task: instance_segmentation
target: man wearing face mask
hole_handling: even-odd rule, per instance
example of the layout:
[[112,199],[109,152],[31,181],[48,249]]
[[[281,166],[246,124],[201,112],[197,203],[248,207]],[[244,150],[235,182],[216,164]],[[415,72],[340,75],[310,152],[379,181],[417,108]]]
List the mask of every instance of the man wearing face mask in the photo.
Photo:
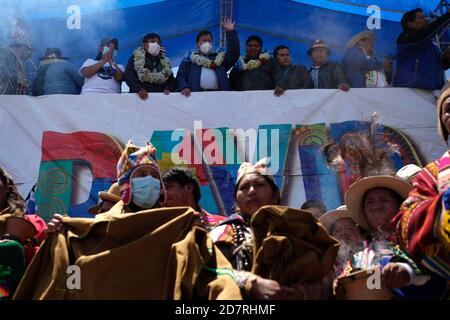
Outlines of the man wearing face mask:
[[[96,215],[94,219],[76,219],[55,215],[48,225],[47,233],[52,233],[33,259],[27,273],[23,277],[25,284],[16,291],[16,299],[92,299],[168,299],[173,300],[196,299],[241,299],[241,294],[232,273],[231,265],[212,241],[191,208],[163,208],[165,195],[156,158],[156,149],[149,143],[141,148],[129,141],[117,163],[117,174],[121,200],[107,212]],[[66,273],[68,256],[74,261],[83,277],[81,281],[84,285],[81,290],[62,291],[53,283],[67,277]],[[46,278],[40,277],[34,270],[53,275]],[[81,246],[71,244],[81,242]]]
[[103,47],[102,56],[100,60],[87,59],[80,69],[80,74],[86,78],[80,94],[103,93],[121,93],[121,83],[123,79],[125,69],[123,65],[117,64],[116,60],[118,48],[118,39],[112,39]]
[[191,54],[188,54],[181,64],[177,74],[177,89],[186,97],[190,96],[190,92],[205,91],[215,91],[219,90],[226,91],[230,91],[230,85],[227,75],[227,71],[235,64],[239,57],[239,41],[234,23],[229,19],[224,21],[223,26],[226,32],[227,45],[226,52],[212,52],[212,36],[211,32],[206,30],[199,33],[196,38],[197,51]]
[[141,148],[134,145],[129,141],[117,165],[117,172],[120,195],[123,205],[122,213],[136,212],[144,210],[162,207],[165,201],[164,187],[162,182],[158,165],[156,159],[156,150],[153,145],[148,142],[146,146]]
[[[156,159],[156,150],[154,146],[149,143],[144,147],[139,147],[133,144],[131,139],[127,144],[117,164],[117,175],[121,200],[112,207],[109,211],[96,215],[95,218],[108,217],[117,214],[133,213],[145,210],[163,207],[165,200],[165,196],[164,187],[162,182],[158,165]],[[52,233],[62,231],[64,227],[62,222],[63,216],[59,214],[55,214],[49,223],[47,232]]]
[[109,46],[111,39],[107,37],[106,37],[102,39],[99,44],[97,55],[94,60],[96,60],[98,61],[102,59],[103,55],[103,51],[105,46]]
[[176,90],[176,82],[172,72],[170,60],[165,55],[164,47],[161,44],[161,39],[159,35],[154,33],[149,33],[143,37],[142,46],[136,49],[128,62],[125,73],[125,81],[130,89],[130,93],[137,93],[142,100],[148,99],[148,92],[163,92],[167,94]]

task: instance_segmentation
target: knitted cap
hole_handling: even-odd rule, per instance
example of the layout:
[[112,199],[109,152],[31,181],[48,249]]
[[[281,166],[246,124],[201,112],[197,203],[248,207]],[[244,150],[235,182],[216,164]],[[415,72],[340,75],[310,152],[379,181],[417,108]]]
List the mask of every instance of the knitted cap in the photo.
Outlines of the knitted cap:
[[136,168],[142,165],[149,165],[154,167],[159,172],[159,168],[156,159],[156,148],[148,141],[145,147],[139,147],[133,144],[131,140],[127,144],[117,164],[117,175],[120,192],[120,196],[124,204],[127,205],[131,202],[132,194],[132,188],[130,180],[131,175]]

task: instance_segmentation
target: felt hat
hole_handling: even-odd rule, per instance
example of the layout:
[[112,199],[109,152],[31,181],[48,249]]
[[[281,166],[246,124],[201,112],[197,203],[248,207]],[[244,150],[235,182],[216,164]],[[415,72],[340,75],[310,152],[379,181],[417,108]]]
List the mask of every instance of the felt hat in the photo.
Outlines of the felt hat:
[[45,53],[43,57],[39,58],[42,60],[54,59],[54,58],[67,60],[70,58],[64,57],[63,57],[60,49],[58,48],[47,48]]
[[38,233],[34,225],[23,217],[14,216],[10,216],[6,221],[6,233],[13,235],[19,238],[22,243],[26,241],[27,239],[32,237]]
[[324,41],[320,39],[317,39],[313,41],[310,48],[307,50],[307,54],[310,55],[311,55],[313,50],[316,48],[323,48],[327,49],[328,54],[331,54],[331,52],[330,48],[326,45],[325,41]]
[[95,205],[88,208],[88,212],[94,215],[96,215],[98,212],[101,206],[103,201],[109,201],[115,203],[119,202],[121,200],[120,195],[119,184],[116,182],[111,185],[111,186],[108,191],[101,191],[98,193],[99,199],[99,203]]

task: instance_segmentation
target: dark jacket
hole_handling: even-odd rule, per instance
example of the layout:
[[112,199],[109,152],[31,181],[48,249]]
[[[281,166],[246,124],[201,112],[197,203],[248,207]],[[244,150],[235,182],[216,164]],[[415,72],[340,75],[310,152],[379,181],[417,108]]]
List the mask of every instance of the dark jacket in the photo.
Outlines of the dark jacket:
[[450,11],[445,14],[425,28],[420,30],[409,29],[400,34],[397,40],[397,71],[393,86],[400,87],[415,87],[435,90],[440,89],[444,84],[444,67],[448,69],[448,65],[444,65],[445,61],[442,61],[442,53],[439,45],[435,43],[434,35],[447,24],[450,18]]
[[[319,70],[318,79],[318,88],[323,89],[337,89],[340,85],[344,83],[348,83],[345,75],[339,63],[334,61],[332,62],[328,62],[320,66]],[[312,68],[308,71],[311,73]],[[314,82],[313,85],[314,88]]]
[[[125,74],[125,81],[130,89],[130,93],[136,93],[143,89],[144,89],[148,92],[162,92],[167,89],[172,92],[176,90],[176,83],[175,79],[173,75],[170,76],[166,82],[161,84],[145,82],[141,82],[138,78],[135,68],[134,63],[134,55],[132,55],[129,60],[126,67]],[[155,69],[161,72],[162,68],[159,56],[155,57],[146,52],[146,57],[145,67],[151,71]]]
[[[234,30],[226,33],[227,42],[225,58],[222,64],[218,67],[215,70],[217,77],[219,86],[219,90],[226,91],[230,91],[230,84],[227,76],[227,72],[236,62],[239,57],[240,47],[237,32]],[[200,79],[202,67],[196,64],[193,64],[190,59],[190,54],[188,54],[182,62],[179,67],[176,79],[177,83],[177,87],[179,91],[188,88],[193,92],[200,91]],[[214,60],[217,55],[217,53],[207,55],[209,59]]]
[[[274,88],[274,82],[272,78],[273,70],[275,63],[271,58],[267,64],[261,64],[258,68],[251,70],[241,70],[239,64],[236,64],[233,68],[230,73],[230,82],[232,90],[237,91],[262,90],[270,90]],[[247,63],[250,59],[245,57],[244,62]]]
[[284,89],[300,89],[313,88],[313,84],[312,79],[310,74],[304,65],[298,65],[292,64],[286,67],[275,63],[273,73],[274,82],[276,87],[280,87]]
[[364,52],[358,47],[354,46],[346,50],[342,59],[342,67],[344,72],[347,76],[349,83],[350,87],[355,88],[366,88],[365,77],[366,72],[373,70],[381,70],[383,65],[383,61],[376,57],[367,58]]
[[43,64],[39,67],[32,86],[32,96],[56,94],[80,94],[84,82],[84,78],[80,74],[77,68],[65,60],[59,60],[47,64]]

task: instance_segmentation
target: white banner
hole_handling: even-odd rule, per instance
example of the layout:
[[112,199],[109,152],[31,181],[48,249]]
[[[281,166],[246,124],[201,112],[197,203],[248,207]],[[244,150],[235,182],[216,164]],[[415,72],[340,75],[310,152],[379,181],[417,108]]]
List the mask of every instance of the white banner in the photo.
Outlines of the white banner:
[[[337,90],[288,90],[282,97],[275,97],[271,91],[193,93],[189,99],[176,92],[169,95],[151,93],[147,101],[142,101],[134,94],[114,95],[57,95],[40,97],[16,96],[0,96],[0,107],[1,145],[0,164],[11,173],[21,192],[25,197],[38,180],[42,158],[42,140],[44,132],[72,133],[82,131],[96,132],[113,136],[122,146],[131,138],[135,144],[142,145],[151,138],[154,131],[184,129],[193,132],[196,121],[200,121],[203,128],[257,129],[262,125],[273,125],[290,124],[294,130],[298,125],[329,124],[351,121],[370,121],[371,114],[376,110],[380,124],[396,128],[408,137],[425,163],[441,156],[445,148],[438,135],[436,127],[435,98],[427,91],[401,88],[381,89],[352,89],[348,92]],[[283,197],[288,205],[299,206],[307,197],[307,180],[299,178],[286,181],[287,189]],[[301,177],[304,166],[295,141],[291,139],[284,169],[281,174]],[[337,199],[332,204],[339,204]]]

